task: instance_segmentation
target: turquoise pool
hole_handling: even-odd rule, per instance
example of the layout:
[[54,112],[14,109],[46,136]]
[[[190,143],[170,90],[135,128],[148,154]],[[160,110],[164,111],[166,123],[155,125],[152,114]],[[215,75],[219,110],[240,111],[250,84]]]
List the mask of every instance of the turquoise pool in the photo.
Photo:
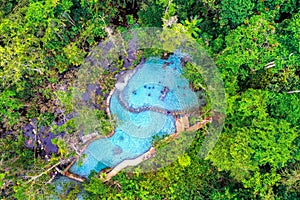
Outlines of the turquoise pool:
[[96,140],[90,143],[88,147],[84,150],[85,157],[81,166],[77,161],[70,169],[71,172],[87,178],[93,169],[98,172],[107,167],[112,167],[126,159],[132,159],[144,153],[150,149],[153,136],[161,136],[171,134],[176,131],[174,113],[185,110],[189,110],[198,107],[198,98],[196,93],[190,89],[188,80],[182,77],[181,55],[171,55],[168,59],[150,58],[143,64],[130,73],[121,78],[123,86],[116,89],[112,95],[110,101],[110,113],[117,118],[117,125],[113,136]]

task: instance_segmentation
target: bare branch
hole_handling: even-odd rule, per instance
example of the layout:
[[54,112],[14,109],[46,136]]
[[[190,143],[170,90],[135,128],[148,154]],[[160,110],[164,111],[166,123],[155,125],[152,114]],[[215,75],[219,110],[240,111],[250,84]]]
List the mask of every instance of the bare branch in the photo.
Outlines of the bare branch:
[[266,67],[264,68],[268,69],[274,67],[275,67],[275,62],[273,61],[265,65]]
[[68,160],[62,160],[49,168],[41,173],[35,176],[32,176],[31,179],[26,182],[26,184],[30,183],[30,182],[34,181],[40,177],[46,174],[61,164],[62,164],[66,163],[70,161],[70,159],[66,159]]
[[74,151],[75,149],[76,154],[80,156],[81,154],[79,150],[78,151],[78,147],[77,149],[73,143],[71,143],[70,146]]
[[64,175],[64,172],[62,171],[57,167],[55,167],[56,171],[61,174]]
[[289,91],[286,93],[290,94],[295,93],[300,93],[300,90],[296,90],[294,91]]

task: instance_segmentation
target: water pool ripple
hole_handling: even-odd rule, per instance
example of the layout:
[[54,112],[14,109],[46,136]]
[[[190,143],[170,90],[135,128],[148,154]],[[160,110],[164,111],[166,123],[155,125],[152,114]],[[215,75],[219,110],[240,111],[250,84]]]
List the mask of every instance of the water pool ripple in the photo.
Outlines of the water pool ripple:
[[114,133],[111,137],[98,139],[90,143],[84,152],[87,156],[83,159],[83,163],[81,166],[77,160],[70,169],[71,172],[87,178],[93,169],[98,172],[107,167],[112,167],[126,159],[132,159],[146,152],[151,146],[153,136],[160,136],[171,134],[176,132],[174,113],[179,113],[199,107],[198,97],[195,92],[190,89],[188,80],[182,77],[182,67],[180,61],[181,55],[172,55],[167,60],[156,58],[149,59],[141,66],[133,70],[133,72],[126,77],[122,77],[123,81],[118,86],[112,95],[110,101],[110,111],[113,116],[116,116],[117,122],[117,126]]

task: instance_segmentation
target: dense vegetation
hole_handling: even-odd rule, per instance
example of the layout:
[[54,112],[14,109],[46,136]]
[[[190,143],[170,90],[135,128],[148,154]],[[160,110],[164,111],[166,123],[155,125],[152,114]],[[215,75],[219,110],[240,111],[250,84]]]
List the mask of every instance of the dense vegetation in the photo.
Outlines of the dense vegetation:
[[[300,2],[296,0],[231,0],[148,0],[144,1],[124,0],[2,0],[0,4],[0,177],[1,199],[46,199],[53,191],[53,186],[49,183],[56,172],[64,168],[72,156],[76,155],[77,146],[71,145],[75,137],[80,134],[77,130],[70,99],[73,83],[76,78],[76,73],[91,49],[113,32],[118,32],[137,27],[167,27],[183,29],[208,51],[221,73],[226,90],[227,106],[225,126],[217,144],[206,159],[199,158],[198,153],[206,129],[199,130],[193,143],[185,154],[178,158],[178,162],[152,173],[140,174],[120,173],[110,182],[103,184],[95,173],[83,187],[89,199],[123,198],[129,199],[300,199],[300,31]],[[100,103],[113,84],[113,77],[115,72],[106,74],[105,81],[101,81],[102,93],[99,98]],[[109,132],[112,128],[109,120],[100,106],[97,116],[104,121],[100,128],[103,132]],[[59,149],[44,149],[41,140],[49,137]],[[80,189],[78,184],[70,193],[60,194],[62,199],[73,199]],[[123,63],[116,63],[116,67],[121,71]],[[35,140],[27,139],[34,134]],[[49,132],[54,132],[54,136],[49,136]]]

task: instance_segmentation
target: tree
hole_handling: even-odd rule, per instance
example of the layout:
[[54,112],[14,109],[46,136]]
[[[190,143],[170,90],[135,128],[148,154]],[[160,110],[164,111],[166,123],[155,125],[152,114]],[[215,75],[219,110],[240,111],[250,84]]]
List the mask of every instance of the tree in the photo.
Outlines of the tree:
[[298,148],[294,142],[299,135],[299,127],[294,127],[284,119],[270,118],[268,111],[269,102],[268,100],[269,92],[250,89],[240,95],[229,98],[228,104],[228,112],[225,129],[216,146],[209,156],[209,159],[221,170],[228,170],[236,180],[243,182],[244,187],[253,189],[254,194],[264,197],[272,194],[272,188],[280,179],[280,175],[276,173],[277,170],[286,166],[293,157],[294,148]]

